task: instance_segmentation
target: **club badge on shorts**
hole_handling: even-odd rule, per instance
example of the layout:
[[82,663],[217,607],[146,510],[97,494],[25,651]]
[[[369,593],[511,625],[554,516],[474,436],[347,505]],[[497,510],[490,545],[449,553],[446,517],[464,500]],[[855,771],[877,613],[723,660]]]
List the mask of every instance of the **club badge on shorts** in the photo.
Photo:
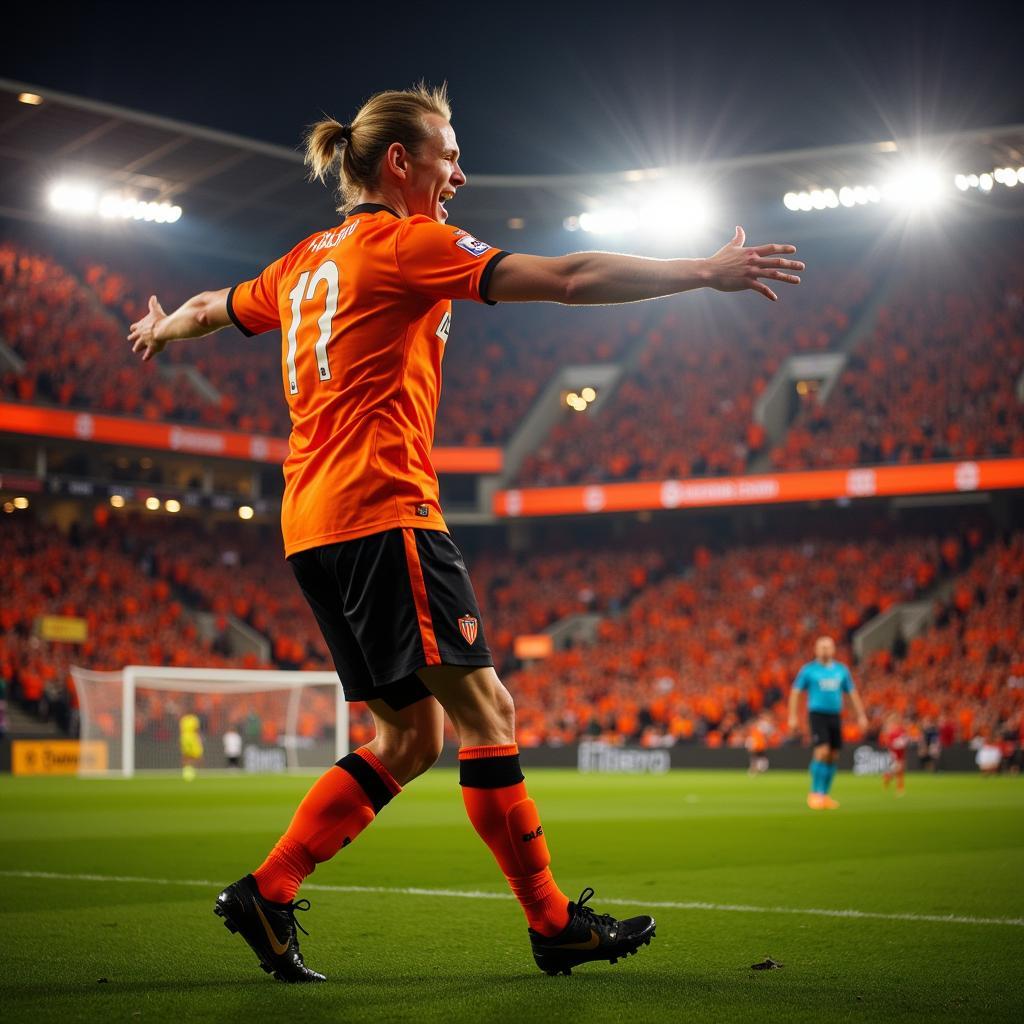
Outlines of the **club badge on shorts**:
[[468,614],[458,619],[458,623],[460,631],[467,643],[471,646],[475,641],[478,634],[478,619]]

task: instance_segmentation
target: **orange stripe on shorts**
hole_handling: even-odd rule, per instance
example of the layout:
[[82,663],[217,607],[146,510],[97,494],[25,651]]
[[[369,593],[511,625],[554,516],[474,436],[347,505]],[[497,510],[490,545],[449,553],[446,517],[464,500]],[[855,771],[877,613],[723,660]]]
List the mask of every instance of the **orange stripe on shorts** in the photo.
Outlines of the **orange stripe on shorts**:
[[437,665],[442,663],[433,626],[425,584],[416,541],[415,531],[411,528],[402,528],[410,580],[425,657],[428,665]]

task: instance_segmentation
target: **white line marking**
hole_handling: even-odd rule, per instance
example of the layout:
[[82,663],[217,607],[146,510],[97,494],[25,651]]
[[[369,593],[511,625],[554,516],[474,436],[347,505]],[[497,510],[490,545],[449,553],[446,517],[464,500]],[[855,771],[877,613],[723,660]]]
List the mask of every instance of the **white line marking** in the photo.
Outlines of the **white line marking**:
[[[980,917],[976,916],[878,912],[847,909],[803,908],[689,901],[661,901],[602,898],[599,903],[621,906],[667,909],[768,914],[805,915],[845,919],[861,919],[994,926],[1024,927],[1024,918]],[[482,900],[512,900],[512,894],[488,891],[409,887],[351,886],[309,883],[303,885],[303,891],[368,894],[401,895]],[[78,882],[132,883],[162,886],[199,887],[218,890],[224,883],[207,880],[151,878],[147,877],[91,874],[73,874],[39,871],[0,870],[0,877]]]

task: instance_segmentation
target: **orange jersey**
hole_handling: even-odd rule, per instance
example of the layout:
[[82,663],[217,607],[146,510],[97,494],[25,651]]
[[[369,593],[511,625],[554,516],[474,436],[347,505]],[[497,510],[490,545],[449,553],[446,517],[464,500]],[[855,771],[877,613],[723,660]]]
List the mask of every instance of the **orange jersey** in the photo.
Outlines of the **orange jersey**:
[[366,204],[354,207],[340,226],[310,236],[252,280],[235,286],[228,295],[228,314],[246,336],[277,329],[282,331],[282,373],[292,426],[284,472],[282,524],[286,556],[305,549],[401,527],[447,530],[440,508],[437,478],[430,459],[441,380],[441,365],[450,328],[452,298],[487,302],[487,287],[492,270],[506,253],[479,241],[458,228],[419,215],[403,219],[385,206]]

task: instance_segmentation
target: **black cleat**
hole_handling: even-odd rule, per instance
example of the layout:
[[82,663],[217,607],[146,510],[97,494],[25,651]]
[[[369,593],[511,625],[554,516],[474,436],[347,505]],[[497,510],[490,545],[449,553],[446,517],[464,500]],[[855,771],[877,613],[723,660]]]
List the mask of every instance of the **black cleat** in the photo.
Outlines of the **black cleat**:
[[570,920],[565,929],[557,935],[549,938],[529,929],[532,951],[537,965],[548,975],[570,975],[573,967],[592,961],[607,961],[614,965],[618,959],[635,954],[641,945],[648,945],[655,936],[655,919],[646,915],[620,921],[607,914],[598,914],[585,905],[594,894],[594,889],[587,887],[581,894],[576,903],[569,902]]
[[262,969],[279,981],[291,983],[325,982],[325,976],[306,967],[299,949],[296,929],[306,930],[295,920],[295,910],[309,910],[308,899],[292,903],[276,903],[263,898],[252,875],[248,875],[225,888],[218,896],[214,909],[215,916],[221,917],[230,932],[240,934],[256,954]]

